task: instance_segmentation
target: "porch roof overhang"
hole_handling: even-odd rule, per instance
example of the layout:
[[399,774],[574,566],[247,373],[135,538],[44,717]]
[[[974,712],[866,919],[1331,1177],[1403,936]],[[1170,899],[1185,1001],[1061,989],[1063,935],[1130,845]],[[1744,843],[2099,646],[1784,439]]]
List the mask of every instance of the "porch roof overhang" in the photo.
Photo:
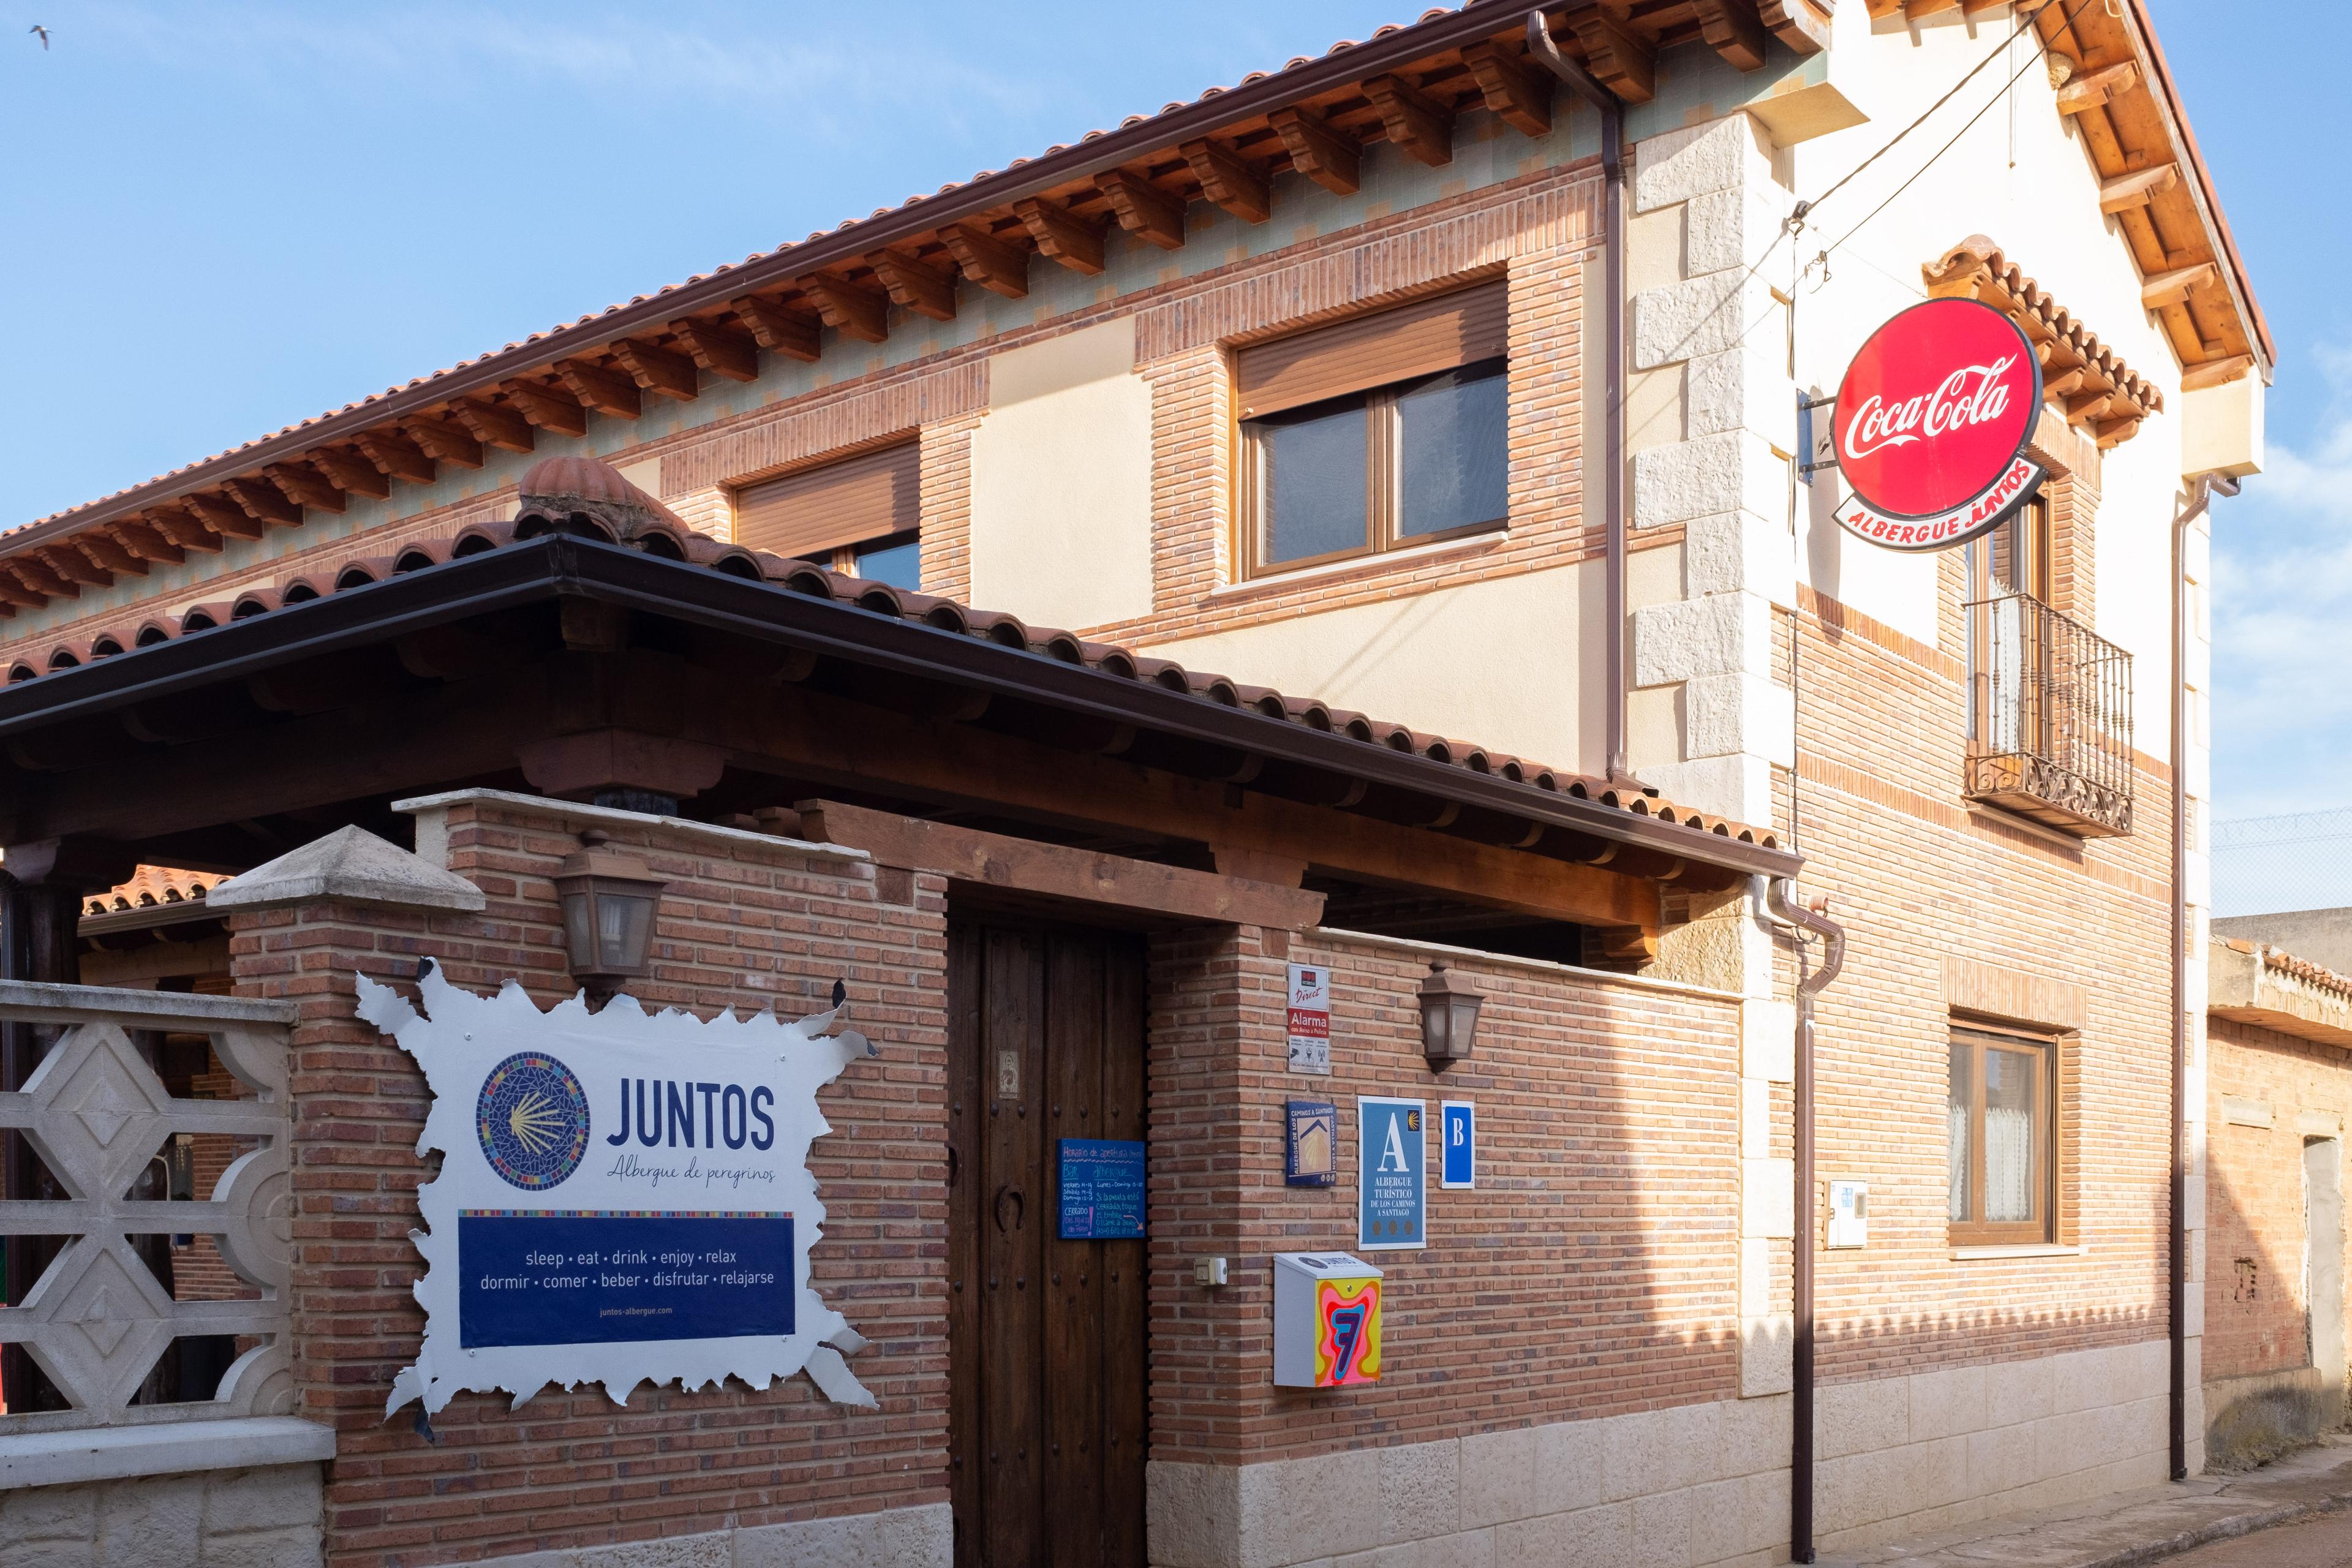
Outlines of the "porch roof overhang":
[[[0,843],[81,836],[187,865],[202,834],[276,811],[303,812],[513,773],[520,722],[554,731],[594,729],[597,721],[551,713],[589,688],[635,690],[637,715],[672,707],[682,725],[705,713],[699,744],[758,773],[862,785],[878,799],[953,796],[966,813],[1064,822],[1139,825],[1134,807],[1097,797],[1154,779],[1242,820],[1262,803],[1259,831],[1385,833],[1392,860],[1397,832],[1615,884],[1715,892],[1752,875],[1795,876],[1801,858],[1769,843],[1380,745],[1023,647],[601,542],[549,534],[0,688]],[[638,632],[599,647],[572,623],[616,620]],[[373,668],[409,683],[396,701],[366,690]],[[1170,838],[1202,840],[1198,823],[1171,825]],[[462,656],[416,647],[457,636]],[[1323,865],[1312,841],[1297,844],[1299,858]],[[807,747],[806,767],[772,759]]]

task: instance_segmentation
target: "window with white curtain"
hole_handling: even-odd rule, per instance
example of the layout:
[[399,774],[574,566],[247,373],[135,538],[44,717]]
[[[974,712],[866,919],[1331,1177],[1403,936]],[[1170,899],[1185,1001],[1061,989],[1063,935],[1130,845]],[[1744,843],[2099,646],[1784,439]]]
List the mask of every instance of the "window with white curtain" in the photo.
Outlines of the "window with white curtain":
[[2044,1243],[2053,1239],[2055,1150],[2056,1042],[2050,1037],[1984,1026],[1956,1025],[1950,1037],[1948,1107],[1948,1225],[1954,1244]]

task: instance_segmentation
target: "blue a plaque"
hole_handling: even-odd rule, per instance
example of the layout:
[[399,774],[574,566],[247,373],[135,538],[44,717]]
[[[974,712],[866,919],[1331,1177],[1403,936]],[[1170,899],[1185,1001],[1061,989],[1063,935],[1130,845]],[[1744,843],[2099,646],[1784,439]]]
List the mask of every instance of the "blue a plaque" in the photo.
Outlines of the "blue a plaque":
[[1145,1145],[1141,1141],[1063,1140],[1059,1142],[1059,1236],[1061,1239],[1132,1239],[1145,1237]]
[[1359,1097],[1359,1158],[1360,1251],[1420,1248],[1426,1245],[1425,1220],[1426,1142],[1425,1103],[1419,1100]]
[[464,1349],[793,1335],[796,1298],[792,1215],[784,1213],[619,1213],[583,1211],[461,1210],[458,1216],[459,1324]]

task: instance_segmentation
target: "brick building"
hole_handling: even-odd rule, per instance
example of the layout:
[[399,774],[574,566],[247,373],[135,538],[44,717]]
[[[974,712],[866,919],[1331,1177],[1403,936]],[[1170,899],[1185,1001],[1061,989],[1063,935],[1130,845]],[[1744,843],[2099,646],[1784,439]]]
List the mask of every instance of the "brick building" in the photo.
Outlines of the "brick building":
[[[1287,1563],[1404,1546],[1435,1561],[1764,1563],[2201,1468],[2205,1321],[2204,496],[2256,468],[2270,342],[2140,9],[1756,0],[1524,12],[1478,0],[567,326],[0,538],[1,783],[18,974],[292,1002],[285,1416],[332,1430],[332,1455],[178,1450],[0,1497],[103,1562],[114,1512],[264,1495],[333,1563],[711,1559]],[[831,1089],[813,1163],[835,1221],[810,1267],[855,1305],[876,1412],[834,1407],[805,1385],[460,1399],[423,1427],[381,1413],[422,1326],[410,1297],[422,1079],[352,1011],[352,972],[405,982],[427,953],[464,985],[568,994],[551,871],[590,826],[639,849],[668,880],[647,1003],[816,1012],[837,978],[883,1058]],[[1967,550],[1898,556],[1843,531],[1820,398],[1879,321],[1927,296],[1980,299],[2019,323],[2043,363],[2040,496]],[[1355,1245],[1354,1189],[1285,1185],[1286,1099],[1472,1098],[1483,1110],[1478,1187],[1429,1192],[1427,1248],[1388,1254],[1386,1369],[1377,1387],[1303,1394],[1272,1383],[1274,1255]],[[1001,1153],[976,1119],[1008,995],[1098,1024],[1035,1057],[1148,1144],[1151,1224],[1139,1262],[1024,1255],[1087,1282],[1047,1310],[972,1306],[1007,1224],[955,1175]],[[466,910],[337,895],[72,916],[138,864],[231,875],[355,824],[478,890]],[[1822,963],[1761,890],[1801,868],[1846,942],[1803,1058],[1795,988]],[[1428,1060],[1414,997],[1440,957],[1486,996],[1472,1058]],[[1330,1076],[1289,1071],[1284,1005],[1293,963],[1332,977]],[[1828,1183],[1865,1184],[1864,1235],[1822,1226]],[[1951,122],[1896,134],[1956,82]]]

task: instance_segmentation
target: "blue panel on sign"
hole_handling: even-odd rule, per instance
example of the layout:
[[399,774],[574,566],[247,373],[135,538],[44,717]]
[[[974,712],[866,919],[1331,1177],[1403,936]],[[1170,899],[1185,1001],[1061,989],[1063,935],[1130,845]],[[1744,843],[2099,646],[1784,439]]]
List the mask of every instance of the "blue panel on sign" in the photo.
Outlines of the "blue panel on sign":
[[1059,1142],[1059,1236],[1061,1239],[1132,1239],[1145,1237],[1145,1144],[1139,1141],[1063,1140]]
[[1447,1189],[1470,1189],[1475,1187],[1475,1105],[1471,1102],[1442,1101],[1441,1132],[1442,1136],[1441,1187]]
[[784,1213],[642,1213],[463,1210],[458,1218],[460,1343],[468,1348],[793,1335],[796,1298],[791,1215]]
[[1425,1247],[1426,1137],[1423,1100],[1359,1096],[1359,1250],[1391,1250]]

